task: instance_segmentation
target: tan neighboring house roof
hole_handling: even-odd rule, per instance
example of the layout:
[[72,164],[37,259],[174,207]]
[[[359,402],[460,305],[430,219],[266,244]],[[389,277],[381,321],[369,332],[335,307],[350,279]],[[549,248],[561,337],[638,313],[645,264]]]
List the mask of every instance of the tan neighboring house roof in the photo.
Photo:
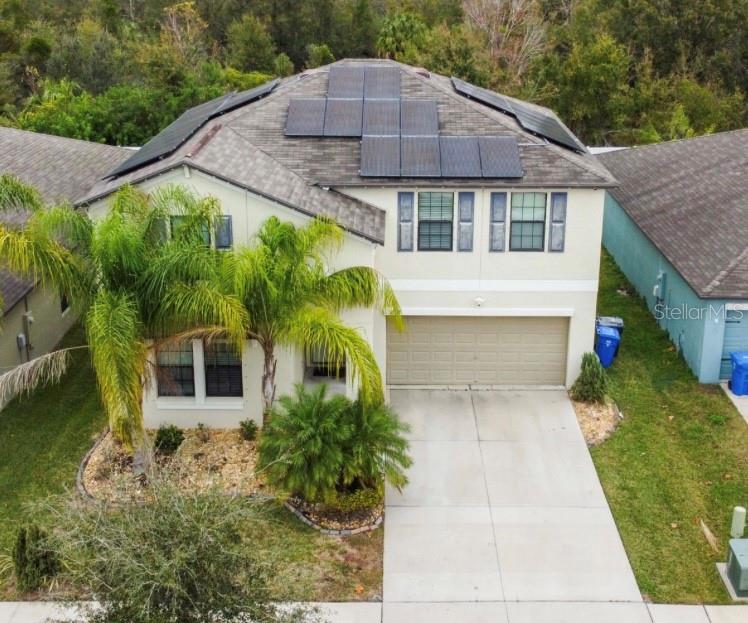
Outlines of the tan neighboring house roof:
[[[98,180],[115,166],[132,154],[132,150],[100,144],[31,132],[0,126],[0,174],[12,174],[36,188],[48,203],[74,202],[82,197]],[[4,269],[0,269],[0,294],[3,300],[3,312],[7,312],[29,293],[34,283],[16,276]]]
[[609,191],[618,203],[696,292],[702,298],[748,299],[748,128],[734,131],[608,152],[597,156],[619,181],[620,185]]

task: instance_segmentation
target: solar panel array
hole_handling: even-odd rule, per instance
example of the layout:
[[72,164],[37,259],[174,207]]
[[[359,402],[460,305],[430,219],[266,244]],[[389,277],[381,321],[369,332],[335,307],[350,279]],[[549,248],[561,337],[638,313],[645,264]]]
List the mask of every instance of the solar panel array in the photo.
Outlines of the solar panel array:
[[261,98],[271,92],[280,82],[276,79],[252,89],[238,93],[234,92],[224,95],[189,109],[163,130],[144,145],[130,157],[113,170],[107,177],[116,177],[135,170],[165,157],[171,154],[184,143],[200,128],[211,119]]
[[327,97],[290,99],[285,130],[286,136],[303,137],[361,137],[361,177],[442,177],[465,178],[517,178],[523,175],[517,140],[510,137],[440,136],[437,102],[432,100],[402,99],[400,95],[400,71],[397,67],[336,65],[329,69]]
[[586,148],[556,116],[552,111],[540,109],[516,100],[511,101],[500,94],[472,85],[457,78],[453,77],[452,82],[454,89],[462,95],[497,109],[516,118],[521,127],[530,132],[576,151],[586,152]]

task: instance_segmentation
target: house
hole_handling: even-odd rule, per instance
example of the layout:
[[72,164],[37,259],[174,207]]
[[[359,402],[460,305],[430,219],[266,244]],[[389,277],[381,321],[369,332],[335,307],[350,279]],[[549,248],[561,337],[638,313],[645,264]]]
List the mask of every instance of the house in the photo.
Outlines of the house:
[[[370,343],[388,385],[423,386],[570,386],[578,374],[583,353],[592,350],[605,189],[615,185],[614,178],[549,110],[389,60],[342,61],[240,93],[230,94],[189,110],[91,189],[81,202],[94,219],[106,214],[112,193],[128,182],[146,190],[177,183],[220,199],[224,215],[211,240],[220,249],[248,242],[264,220],[273,215],[300,225],[318,214],[334,218],[347,232],[342,252],[330,260],[330,270],[352,265],[370,265],[390,279],[406,316],[406,330],[400,334],[380,313],[363,308],[347,312],[343,319],[362,333]],[[196,340],[160,354],[155,362],[173,381],[160,387],[155,377],[143,401],[146,424],[233,426],[245,417],[260,418],[261,351],[249,341],[239,359],[215,344],[208,350]],[[324,352],[306,359],[303,352],[285,352],[278,358],[278,394],[288,392],[296,382],[324,380]],[[355,391],[347,379],[342,389],[350,394]]]
[[603,243],[667,332],[700,382],[713,383],[730,376],[730,352],[748,349],[748,313],[740,310],[748,304],[748,134],[748,129],[609,152],[597,156],[621,183],[606,196]]
[[[9,128],[0,127],[0,174],[12,174],[36,188],[48,203],[73,203],[113,167],[132,154],[132,150]],[[2,312],[0,320],[0,374],[22,363],[52,350],[76,320],[68,301],[57,292],[51,292],[0,267],[0,296],[2,300]],[[20,227],[26,217],[22,213],[3,216],[14,220]]]

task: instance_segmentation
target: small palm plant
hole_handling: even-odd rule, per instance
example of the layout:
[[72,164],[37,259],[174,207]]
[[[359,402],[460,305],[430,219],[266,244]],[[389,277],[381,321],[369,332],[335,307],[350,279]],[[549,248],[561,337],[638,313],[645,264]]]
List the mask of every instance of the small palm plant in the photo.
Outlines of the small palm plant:
[[[114,196],[108,215],[94,224],[83,213],[64,206],[45,209],[37,193],[14,178],[0,178],[0,209],[6,213],[26,205],[32,216],[24,227],[0,229],[0,261],[13,270],[48,283],[71,295],[71,301],[81,311],[100,393],[113,435],[129,450],[144,442],[142,402],[149,341],[171,340],[217,332],[228,335],[238,349],[243,342],[247,324],[246,311],[238,301],[204,280],[186,286],[178,281],[185,267],[175,264],[174,257],[201,256],[204,246],[204,232],[218,213],[218,203],[212,199],[200,199],[180,187],[166,187],[148,195],[126,186]],[[70,350],[59,350],[37,358],[0,376],[0,395],[31,389],[40,383],[58,380],[65,370]],[[181,215],[184,221],[177,235],[167,239],[164,227],[170,215]],[[163,311],[163,301],[169,300],[171,313]]]
[[299,384],[294,395],[281,397],[279,407],[275,407],[260,439],[259,450],[259,469],[265,472],[271,485],[310,502],[330,503],[338,494],[365,489],[377,489],[384,479],[399,488],[407,483],[405,471],[412,463],[407,453],[408,444],[403,435],[407,428],[391,410],[381,405],[366,405],[363,401],[352,402],[343,396],[328,397],[325,384],[309,391]]

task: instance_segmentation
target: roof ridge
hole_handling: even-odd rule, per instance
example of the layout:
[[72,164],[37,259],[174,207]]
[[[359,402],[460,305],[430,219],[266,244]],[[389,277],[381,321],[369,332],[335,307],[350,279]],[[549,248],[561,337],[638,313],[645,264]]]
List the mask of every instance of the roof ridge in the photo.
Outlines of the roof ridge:
[[688,137],[673,139],[651,143],[636,145],[625,146],[619,149],[601,153],[595,156],[607,156],[610,154],[634,150],[649,150],[669,146],[674,144],[700,140],[704,140],[717,137],[721,137],[732,134],[739,134],[743,132],[748,132],[748,128],[736,128],[738,129],[727,130]]
[[10,126],[0,126],[0,133],[7,131],[27,135],[66,142],[77,143],[81,145],[103,147],[112,150],[133,152],[133,149],[125,146],[111,145],[105,143],[70,137],[23,129]]
[[731,275],[734,271],[748,256],[748,246],[746,246],[743,251],[734,258],[731,261],[726,268],[721,271],[704,287],[703,291],[707,294],[711,292],[724,282],[725,279]]

